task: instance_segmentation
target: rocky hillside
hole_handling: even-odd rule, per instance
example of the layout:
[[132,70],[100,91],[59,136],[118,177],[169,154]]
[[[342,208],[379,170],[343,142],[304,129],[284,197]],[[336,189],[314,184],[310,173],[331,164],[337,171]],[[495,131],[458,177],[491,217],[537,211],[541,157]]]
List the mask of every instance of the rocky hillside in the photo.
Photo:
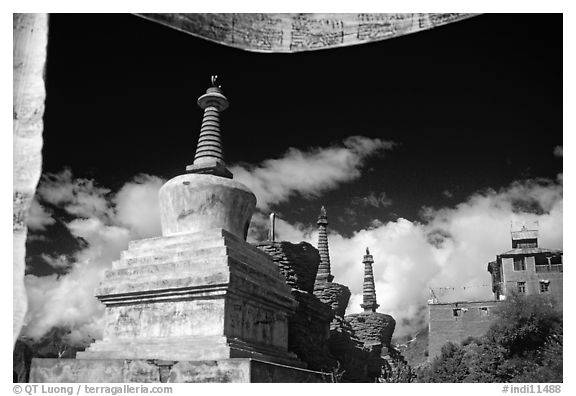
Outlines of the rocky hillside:
[[428,356],[428,327],[426,326],[420,330],[414,335],[398,340],[393,340],[393,342],[409,364],[412,368],[416,369],[427,362]]

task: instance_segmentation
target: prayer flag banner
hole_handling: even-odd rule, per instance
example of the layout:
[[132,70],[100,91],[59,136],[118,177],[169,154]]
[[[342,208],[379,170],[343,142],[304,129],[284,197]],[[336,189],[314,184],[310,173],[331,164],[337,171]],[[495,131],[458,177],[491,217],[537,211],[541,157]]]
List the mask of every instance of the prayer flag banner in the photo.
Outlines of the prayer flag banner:
[[168,14],[135,14],[142,17],[217,43],[248,51],[288,53],[341,47],[366,43],[388,39],[433,28],[472,17],[479,14],[445,13],[363,13],[353,14],[331,13],[265,14],[236,13],[220,14],[166,13]]

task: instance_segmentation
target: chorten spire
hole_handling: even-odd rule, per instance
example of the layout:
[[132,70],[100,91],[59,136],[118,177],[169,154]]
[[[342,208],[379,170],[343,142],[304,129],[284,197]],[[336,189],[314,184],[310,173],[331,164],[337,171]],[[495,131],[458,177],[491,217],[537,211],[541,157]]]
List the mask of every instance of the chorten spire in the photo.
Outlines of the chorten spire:
[[214,229],[222,229],[246,241],[251,217],[256,205],[256,197],[250,189],[242,184],[232,180],[232,174],[225,166],[220,135],[219,112],[228,107],[228,101],[217,82],[216,76],[212,76],[212,86],[207,89],[206,93],[198,98],[198,105],[205,110],[194,162],[186,167],[187,173],[173,178],[164,184],[159,191],[159,204],[162,233],[164,237],[189,233],[196,233]]
[[220,132],[220,112],[225,110],[229,104],[228,100],[224,95],[220,85],[217,84],[217,75],[211,77],[212,86],[207,89],[206,93],[198,98],[197,103],[204,111],[200,134],[193,164],[186,167],[187,173],[198,173],[209,174],[229,178],[233,177],[231,172],[227,169],[225,165]]
[[364,309],[364,312],[376,312],[376,310],[379,306],[376,301],[376,296],[374,280],[372,264],[374,263],[373,258],[367,246],[366,250],[366,254],[364,257],[363,262],[365,266],[364,274],[363,293],[363,302],[360,307]]
[[335,278],[331,274],[329,251],[328,243],[327,230],[328,223],[325,206],[322,206],[320,212],[317,223],[319,232],[318,243],[318,248],[320,256],[320,262],[317,273],[316,282],[332,282],[333,278]]

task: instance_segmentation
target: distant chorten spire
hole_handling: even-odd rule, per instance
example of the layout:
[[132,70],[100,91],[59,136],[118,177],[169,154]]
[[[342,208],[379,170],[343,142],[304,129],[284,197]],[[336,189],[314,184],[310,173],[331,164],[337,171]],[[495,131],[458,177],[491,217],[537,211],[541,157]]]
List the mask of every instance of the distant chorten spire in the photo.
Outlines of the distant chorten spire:
[[212,86],[207,89],[206,93],[198,98],[197,103],[204,111],[200,134],[193,164],[186,167],[187,173],[197,173],[210,174],[228,178],[232,178],[232,174],[225,166],[223,151],[220,133],[220,117],[219,113],[227,108],[229,104],[228,100],[224,95],[220,85],[217,85],[217,75],[211,77]]
[[316,282],[332,282],[333,278],[335,278],[331,274],[329,251],[328,243],[327,230],[328,223],[325,206],[322,206],[320,212],[317,223],[319,232],[318,243],[318,248],[320,256],[320,262],[317,273]]
[[364,309],[364,312],[375,312],[379,305],[376,300],[376,296],[374,280],[372,264],[374,263],[373,258],[369,251],[368,246],[366,249],[366,254],[364,257],[363,262],[365,265],[364,275],[363,292],[363,302],[360,307]]

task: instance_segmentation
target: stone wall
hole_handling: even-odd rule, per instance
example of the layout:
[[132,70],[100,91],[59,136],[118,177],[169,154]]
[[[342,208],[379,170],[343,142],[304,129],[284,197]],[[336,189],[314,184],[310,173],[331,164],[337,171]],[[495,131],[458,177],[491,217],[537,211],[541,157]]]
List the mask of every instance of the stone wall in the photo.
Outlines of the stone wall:
[[[380,352],[366,346],[356,334],[352,326],[343,318],[351,295],[349,287],[333,282],[314,282],[320,259],[317,249],[307,243],[294,244],[287,242],[264,242],[256,246],[270,255],[286,278],[286,282],[293,288],[292,294],[299,303],[297,312],[289,321],[289,349],[297,354],[300,359],[307,363],[309,369],[330,372],[340,377],[341,382],[373,382],[375,378],[374,372],[379,372],[384,361],[380,356]],[[369,366],[373,375],[368,376]]]
[[329,345],[330,353],[338,360],[338,366],[337,370],[340,375],[343,382],[373,382],[368,375],[368,369],[371,353],[369,348],[365,347],[363,342],[358,338],[350,324],[344,317],[345,312],[351,295],[349,288],[338,283],[325,281],[323,282],[317,282],[314,286],[314,295],[323,303],[334,311],[335,316],[330,325],[330,332]]
[[404,383],[411,382],[415,375],[414,370],[399,350],[392,346],[385,347],[381,355],[384,361],[378,381],[379,382]]
[[350,325],[358,339],[363,343],[364,347],[368,350],[366,376],[373,382],[379,379],[384,373],[388,373],[388,376],[392,376],[393,369],[387,360],[390,360],[389,353],[390,345],[395,326],[395,320],[389,315],[376,312],[363,312],[363,313],[347,315],[345,319]]
[[171,361],[116,359],[89,360],[69,359],[33,359],[32,366],[31,382],[42,383],[158,383],[266,383],[305,382],[330,382],[330,375],[303,369],[245,358],[234,358],[232,359],[196,361]]
[[293,244],[289,242],[272,242],[268,241],[257,244],[256,247],[270,255],[286,279],[287,284],[292,288],[312,293],[320,259],[318,250],[309,243],[303,242],[297,244]]
[[429,344],[428,349],[429,353],[428,358],[430,360],[439,355],[442,347],[447,342],[459,343],[469,337],[479,337],[485,334],[496,317],[493,310],[498,305],[499,301],[482,301],[480,302],[464,302],[437,304],[429,304]]
[[286,279],[286,283],[292,288],[292,295],[298,302],[297,312],[289,318],[288,329],[289,338],[288,343],[289,350],[295,353],[300,360],[304,361],[309,369],[327,372],[331,372],[337,364],[336,360],[330,353],[328,341],[331,321],[335,314],[329,306],[324,304],[312,294],[320,257],[317,249],[308,243],[304,242],[297,244],[286,242],[264,242],[255,246],[270,255]]
[[366,344],[379,344],[389,347],[396,323],[392,316],[386,314],[375,312],[371,312],[369,313],[363,313],[347,315],[345,318],[351,325],[359,339],[363,341]]
[[328,342],[329,334],[329,324],[334,315],[333,311],[326,305],[309,293],[294,289],[291,293],[299,303],[296,314],[289,321],[289,349],[295,353],[303,361],[307,363],[307,369],[326,372],[332,372],[337,365],[336,359],[331,355]]
[[525,270],[519,271],[514,270],[513,258],[502,258],[502,294],[507,295],[511,292],[518,292],[518,282],[525,282],[525,295],[539,295],[543,294],[540,290],[540,282],[543,281],[549,282],[548,287],[548,293],[543,293],[554,298],[561,310],[563,309],[563,272],[556,271],[542,272],[536,272],[536,264],[534,256],[525,256]]
[[343,382],[372,382],[367,374],[370,355],[370,350],[364,346],[360,339],[354,334],[354,331],[348,322],[341,316],[336,316],[330,324],[330,331],[329,346],[331,354],[338,360],[338,371]]
[[334,282],[319,282],[314,285],[314,294],[318,299],[332,308],[337,316],[344,317],[345,313],[351,294],[351,293],[348,287]]

